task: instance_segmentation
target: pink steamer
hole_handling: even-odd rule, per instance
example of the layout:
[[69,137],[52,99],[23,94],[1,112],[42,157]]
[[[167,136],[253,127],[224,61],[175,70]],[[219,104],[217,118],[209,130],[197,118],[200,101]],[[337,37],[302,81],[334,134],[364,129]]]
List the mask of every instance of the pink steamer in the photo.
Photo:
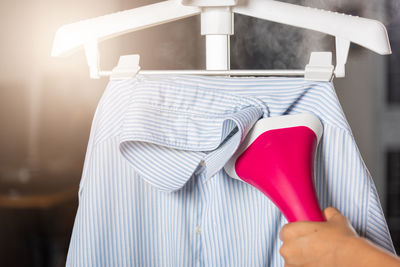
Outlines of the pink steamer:
[[304,114],[265,118],[258,121],[251,130],[237,151],[224,167],[226,172],[232,177],[239,179],[257,188],[269,198],[282,212],[289,222],[302,221],[325,221],[320,209],[313,184],[314,166],[314,160],[317,146],[322,134],[322,125],[318,118],[311,114]]

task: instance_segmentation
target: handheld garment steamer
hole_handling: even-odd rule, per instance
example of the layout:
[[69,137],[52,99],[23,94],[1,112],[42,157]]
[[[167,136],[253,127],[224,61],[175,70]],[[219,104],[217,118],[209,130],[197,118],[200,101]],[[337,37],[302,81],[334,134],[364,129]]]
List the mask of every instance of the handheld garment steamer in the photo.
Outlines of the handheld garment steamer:
[[271,200],[282,212],[289,222],[302,221],[325,221],[318,203],[313,183],[314,167],[314,159],[317,146],[322,134],[322,124],[313,114],[288,115],[261,119],[254,125],[237,151],[224,167],[225,171],[232,177],[239,179],[257,188]]

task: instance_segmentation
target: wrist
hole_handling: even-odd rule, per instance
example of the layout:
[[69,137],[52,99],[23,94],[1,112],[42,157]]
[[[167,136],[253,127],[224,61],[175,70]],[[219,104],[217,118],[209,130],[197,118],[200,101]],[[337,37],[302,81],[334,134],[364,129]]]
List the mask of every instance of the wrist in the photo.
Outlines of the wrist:
[[337,265],[340,266],[361,266],[365,267],[388,266],[386,267],[395,266],[399,266],[400,261],[397,257],[385,250],[377,246],[366,239],[358,236],[354,236],[349,239],[345,249],[348,250],[345,261],[343,261],[347,264]]

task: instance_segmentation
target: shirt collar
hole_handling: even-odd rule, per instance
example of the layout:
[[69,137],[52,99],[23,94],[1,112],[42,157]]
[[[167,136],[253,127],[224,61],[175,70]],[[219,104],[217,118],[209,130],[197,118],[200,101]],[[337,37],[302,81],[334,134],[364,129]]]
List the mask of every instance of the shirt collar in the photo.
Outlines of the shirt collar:
[[239,97],[215,91],[189,87],[183,88],[176,84],[155,84],[139,83],[135,87],[131,102],[125,115],[122,131],[120,137],[120,152],[142,179],[160,190],[170,192],[178,190],[201,168],[208,179],[216,174],[225,164],[236,150],[252,126],[263,115],[263,107],[261,103],[253,98]]

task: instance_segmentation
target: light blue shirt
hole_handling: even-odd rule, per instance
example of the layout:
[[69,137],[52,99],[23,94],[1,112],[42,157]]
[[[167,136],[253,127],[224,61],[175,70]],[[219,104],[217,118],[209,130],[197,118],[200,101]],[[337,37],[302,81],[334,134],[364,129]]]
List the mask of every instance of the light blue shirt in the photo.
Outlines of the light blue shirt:
[[150,76],[138,75],[135,79],[110,82],[99,104],[92,126],[79,193],[80,200],[67,259],[67,266],[284,266],[284,262],[278,252],[281,245],[278,235],[281,228],[287,221],[269,199],[250,185],[230,177],[224,172],[223,167],[255,122],[262,117],[309,112],[313,113],[322,121],[324,132],[317,150],[315,165],[315,185],[321,207],[333,206],[339,209],[350,221],[359,234],[393,253],[393,246],[372,179],[362,160],[331,83],[306,81],[300,78],[250,78],[187,76]]

